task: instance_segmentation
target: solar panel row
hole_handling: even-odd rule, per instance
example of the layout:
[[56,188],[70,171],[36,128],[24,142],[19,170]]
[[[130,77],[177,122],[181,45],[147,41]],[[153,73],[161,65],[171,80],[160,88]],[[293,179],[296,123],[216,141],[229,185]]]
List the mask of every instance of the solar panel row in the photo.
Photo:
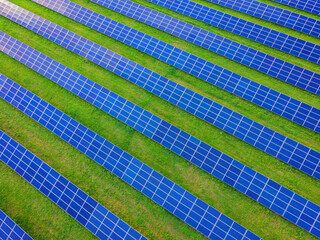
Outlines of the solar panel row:
[[[245,141],[289,164],[314,177],[320,179],[320,153],[315,151],[253,121],[200,95],[157,74],[105,48],[67,30],[57,25],[31,13],[13,4],[7,4],[5,9],[3,15],[15,21],[49,39],[119,75],[174,104]],[[3,50],[10,52],[11,48],[10,43],[7,49]],[[13,11],[17,13],[13,16],[9,16]],[[5,45],[7,40],[3,40]],[[17,49],[13,49],[14,54]],[[18,53],[23,55],[23,52]]]
[[320,22],[312,18],[301,15],[287,10],[253,0],[218,0],[206,0],[214,3],[254,16],[275,23],[316,37],[320,37]]
[[317,15],[320,15],[320,2],[317,0],[298,0],[300,1],[294,0],[272,0],[272,1],[281,3],[292,7],[306,11]]
[[[128,101],[79,74],[38,52],[33,50],[29,47],[16,47],[14,42],[9,42],[13,47],[17,59],[29,66],[37,66],[32,69],[41,69],[39,72],[46,76],[77,95],[122,121],[185,158],[226,183],[296,224],[305,225],[305,220],[300,223],[298,217],[304,215],[301,211],[303,208],[290,200],[293,199],[303,205],[305,201],[297,199],[304,199],[296,194],[228,156],[204,143],[157,117]],[[312,219],[317,215],[318,208],[309,202],[305,213]],[[32,59],[46,59],[46,62],[39,62]],[[310,209],[314,212],[315,216],[308,214]],[[100,163],[104,160],[99,158],[94,159]],[[95,156],[94,150],[89,156]],[[24,52],[25,56],[20,54]],[[101,147],[98,145],[97,150]]]
[[[247,239],[258,240],[260,238],[232,220],[160,174],[100,136],[32,93],[1,74],[0,79],[0,83],[3,87],[0,90],[0,97],[4,99],[11,104],[38,122],[70,144],[104,167],[151,199],[200,232],[211,239]],[[60,201],[61,192],[59,189],[70,185],[61,175],[57,177],[57,173],[53,171],[53,181],[48,180],[49,184],[48,190],[41,184],[40,189],[46,193],[49,191],[51,198],[58,201],[63,209],[67,209],[69,200],[64,200],[65,198],[70,197],[67,193],[63,200],[68,202]],[[82,217],[89,216],[89,222],[81,219],[77,221],[84,221],[86,227],[89,223],[97,222],[101,217],[101,213],[108,211],[106,210],[97,213],[90,197],[82,197],[84,193],[78,190],[82,199],[78,199],[87,212],[75,208],[77,212],[83,213]],[[50,187],[58,178],[65,186],[57,186],[57,197],[51,194]],[[24,155],[25,149],[20,152],[16,151],[13,153],[21,157],[22,155],[28,157],[29,153]],[[5,156],[12,157],[11,149],[15,149],[18,147],[14,146],[9,148],[8,152]],[[312,210],[316,209],[313,203],[307,204]],[[18,158],[14,155],[9,163],[14,162]],[[36,176],[42,180],[44,176],[40,173]],[[71,184],[69,193],[76,187]],[[25,169],[22,159],[21,164],[20,168]],[[83,201],[89,199],[88,204],[84,205]],[[91,218],[89,213],[93,214],[96,219]],[[111,215],[110,218],[115,216],[108,212],[107,216]],[[8,139],[4,139],[4,144],[8,143]],[[119,222],[120,227],[125,224]],[[49,167],[43,164],[46,170]],[[36,170],[40,167],[34,164],[36,168]],[[130,229],[125,226],[124,230]],[[36,162],[41,161],[36,158]],[[30,170],[32,174],[35,170]],[[45,171],[51,173],[52,171]]]
[[[96,236],[101,239],[115,239],[140,240],[146,238],[139,233],[96,201],[40,159],[17,142],[0,130],[0,159],[32,185],[85,227]],[[8,82],[2,74],[0,74],[1,84],[7,84]],[[21,89],[20,93],[29,94],[25,89]],[[17,93],[17,91],[13,92],[9,95]],[[3,90],[0,91],[3,95]],[[14,82],[10,81],[9,84]]]
[[230,15],[187,0],[177,0],[173,1],[169,0],[148,0],[148,1],[196,19],[241,36],[266,45],[285,52],[316,63],[320,63],[320,45],[315,44],[271,29]]
[[202,47],[262,72],[286,82],[316,94],[320,95],[320,74],[313,72],[259,51],[220,36],[195,26],[146,7],[127,0],[112,0],[108,1],[98,0],[90,0],[93,2],[144,23]]
[[[0,239],[7,240],[19,240],[17,239],[26,240],[32,240],[32,238],[20,227],[11,219],[0,209]],[[0,160],[1,158],[1,153],[2,149],[1,142],[0,144]],[[0,139],[1,137],[1,129],[0,131]]]
[[[280,115],[285,117],[303,126],[309,127],[313,125],[312,130],[316,130],[315,127],[320,124],[320,110],[307,105],[307,107],[303,107],[301,102],[241,76],[218,66],[214,64],[173,46],[136,30],[127,26],[107,18],[92,11],[67,0],[33,0],[81,23],[140,50],[165,62],[212,84],[224,89],[279,115],[279,109],[281,109]],[[288,106],[288,102],[295,104]],[[296,116],[301,116],[302,118],[297,119]],[[285,103],[282,99],[286,99]],[[305,109],[311,109],[308,111]]]

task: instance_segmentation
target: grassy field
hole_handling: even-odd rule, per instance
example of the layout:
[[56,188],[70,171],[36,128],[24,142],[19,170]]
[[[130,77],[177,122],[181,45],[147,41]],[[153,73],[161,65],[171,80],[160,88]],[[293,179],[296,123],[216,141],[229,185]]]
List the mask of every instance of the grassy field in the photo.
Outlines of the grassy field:
[[[136,131],[4,54],[0,52],[0,72],[20,84],[99,134],[169,178],[209,204],[260,236],[265,239],[316,239],[315,237],[198,168]],[[114,213],[150,239],[205,239],[202,235],[115,176],[4,101],[0,99],[0,129],[7,133],[42,159]],[[182,129],[314,202],[320,205],[320,182],[234,137],[153,95],[116,75],[0,16],[0,29],[80,73]],[[10,0],[10,1],[143,65],[203,95],[316,150],[320,151],[320,135],[252,104],[121,43],[28,0]],[[0,162],[0,207],[35,239],[95,239],[93,235],[5,165]],[[76,3],[165,41],[196,55],[311,105],[320,109],[320,97],[297,88],[165,33],[94,4],[87,0],[71,0]],[[231,39],[316,72],[320,73],[320,66],[281,52],[154,5],[144,0],[134,0],[137,2]],[[320,44],[319,39],[273,24],[200,0],[195,1],[234,15],[315,43]],[[295,11],[320,20],[319,17],[296,10]]]

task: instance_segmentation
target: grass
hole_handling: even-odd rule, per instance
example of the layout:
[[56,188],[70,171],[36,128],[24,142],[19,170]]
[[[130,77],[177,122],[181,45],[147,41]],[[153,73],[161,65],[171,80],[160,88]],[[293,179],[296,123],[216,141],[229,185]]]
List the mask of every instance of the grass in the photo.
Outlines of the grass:
[[[2,53],[0,53],[0,71],[23,86],[139,159],[227,215],[265,239],[316,239],[311,235],[196,167],[139,133]],[[203,239],[203,236],[135,190],[20,112],[1,100],[0,105],[0,128],[29,149],[86,192],[150,239]],[[0,17],[0,29],[84,75],[175,125],[316,203],[320,204],[320,186],[319,182],[255,148],[187,113],[100,67],[25,29],[2,17]],[[316,150],[320,150],[320,139],[319,135],[202,81],[121,43],[105,36],[29,1],[10,0],[15,3],[62,26],[123,55],[159,73],[265,125]],[[94,237],[83,227],[34,189],[1,162],[0,167],[0,208],[6,212],[36,239],[90,239]],[[243,75],[319,108],[320,104],[319,97],[277,80],[196,46],[96,5],[86,0],[73,0],[75,2],[165,41]],[[279,52],[223,31],[224,36],[235,39],[276,56]],[[168,11],[144,1],[136,1],[183,19],[220,34],[218,30],[212,27]],[[307,62],[288,55],[281,54],[283,59],[320,73],[319,66]],[[34,199],[31,203],[25,199]]]

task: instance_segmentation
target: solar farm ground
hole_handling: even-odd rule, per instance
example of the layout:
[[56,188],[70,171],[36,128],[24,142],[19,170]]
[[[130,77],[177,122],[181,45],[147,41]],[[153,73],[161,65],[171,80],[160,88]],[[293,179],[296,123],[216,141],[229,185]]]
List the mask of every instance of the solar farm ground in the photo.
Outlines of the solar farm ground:
[[[4,54],[0,52],[0,71],[7,76],[126,151],[139,159],[264,239],[316,239],[315,237],[220,181],[136,131]],[[107,171],[74,148],[4,101],[0,99],[0,128],[34,153],[98,201],[149,239],[206,239],[201,234]],[[116,75],[0,16],[0,29],[96,82],[113,91],[236,159],[315,203],[320,205],[320,182],[242,141],[174,106]],[[9,0],[14,3],[116,52],[142,65],[264,125],[315,150],[320,151],[320,135],[192,76],[80,24],[28,0]],[[92,234],[1,162],[0,167],[0,208],[35,239],[96,239]],[[320,97],[251,69],[233,61],[109,10],[85,0],[71,0],[74,2],[180,48],[320,109]],[[168,10],[142,0],[134,1],[251,47],[318,73],[320,73],[320,66],[307,61],[281,52]],[[233,15],[320,45],[319,39],[204,1],[194,1]],[[263,1],[319,20],[318,16],[268,1]]]

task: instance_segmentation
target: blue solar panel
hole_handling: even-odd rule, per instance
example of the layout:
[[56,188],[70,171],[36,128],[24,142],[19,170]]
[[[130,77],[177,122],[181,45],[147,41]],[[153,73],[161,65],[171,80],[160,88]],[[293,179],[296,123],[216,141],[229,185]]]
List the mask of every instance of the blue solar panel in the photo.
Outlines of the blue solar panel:
[[277,2],[299,9],[312,13],[318,15],[320,15],[320,4],[319,0],[273,0],[271,1]]
[[[17,48],[12,41],[12,47],[16,50],[17,59],[21,59],[27,66],[36,66],[44,73],[49,73],[48,77],[62,86],[115,117],[131,126],[137,130],[195,164],[204,170],[245,194],[255,200],[278,213],[277,207],[272,207],[272,202],[275,201],[276,195],[271,196],[262,194],[265,184],[271,181],[255,171],[195,138],[187,133],[182,131],[174,126],[137,106],[116,94],[104,88],[79,74],[38,52],[29,47],[24,48],[25,44],[21,47]],[[34,61],[33,57],[40,59],[45,59],[45,62],[38,61]],[[25,52],[26,56],[20,56],[20,52]],[[27,56],[30,60],[28,61],[22,60]],[[51,67],[44,70],[44,66],[53,66]],[[101,164],[101,159],[96,160]],[[263,196],[268,196],[267,201]],[[285,189],[282,186],[278,188]],[[249,184],[253,181],[253,185]]]
[[[91,0],[91,1],[144,23],[202,47],[211,51],[219,54],[245,65],[286,82],[316,94],[320,95],[320,74],[308,70],[280,59],[248,47],[215,34],[190,24],[164,14],[133,2],[126,0],[112,0],[108,1],[98,0]],[[58,3],[55,7],[59,7]]]
[[[214,64],[159,40],[122,24],[107,18],[92,11],[67,0],[58,1],[54,0],[50,1],[46,0],[32,0],[45,5],[75,20],[138,49],[182,70],[210,83],[226,90],[267,109],[277,114],[279,113],[278,108],[283,109],[280,115],[294,121],[294,116],[304,116],[305,121],[297,120],[295,122],[306,127],[311,126],[316,126],[320,121],[320,110],[314,108],[309,121],[307,120],[310,114],[306,115],[304,109],[297,107],[301,106],[302,102],[298,101],[276,91],[222,68]],[[295,102],[296,108],[287,108],[287,102]],[[284,103],[282,99],[288,99]],[[273,108],[270,106],[278,106]],[[313,107],[307,106],[311,109]]]
[[[29,24],[25,26],[36,31],[36,23],[41,25],[41,30],[37,32],[42,35],[76,53],[123,77],[170,102],[245,141],[312,176],[320,180],[320,153],[313,150],[276,132],[233,111],[171,81],[121,56],[59,26],[29,12],[13,4],[7,4],[15,9],[15,13],[21,12],[15,15],[22,19],[27,16]],[[2,32],[3,40],[2,52],[9,53],[23,63],[30,61],[34,61],[39,57],[34,54],[33,59],[29,58],[30,52],[27,58],[20,60],[20,56],[26,51],[19,51],[19,55],[16,56],[17,49],[12,48],[12,44],[17,40],[11,40]],[[184,156],[179,149],[173,148],[172,150],[189,160],[188,155]],[[48,66],[44,65],[43,69],[38,69],[42,74],[46,72]],[[52,72],[46,74],[52,78]],[[4,11],[10,13],[9,7]],[[15,19],[19,22],[14,16],[10,19]],[[100,108],[102,103],[98,103]],[[164,134],[160,132],[160,137]],[[148,133],[144,133],[149,137]]]
[[169,0],[146,0],[148,1],[196,19],[233,33],[266,45],[285,52],[316,63],[320,63],[320,45],[305,41],[263,26],[256,24],[247,21],[213,9],[207,7],[187,0],[177,0],[173,1]]
[[[91,232],[100,239],[115,239],[140,240],[147,239],[96,201],[73,184],[40,159],[17,142],[0,130],[0,160],[6,164],[42,193],[84,226]],[[5,80],[4,76],[0,74],[1,84]],[[21,89],[20,93],[27,93],[25,89]],[[16,240],[21,238],[12,238]]]
[[[0,209],[0,239],[7,240],[15,240],[19,239],[24,240],[32,240],[32,238],[20,227],[11,219]],[[0,144],[0,154],[2,149]],[[1,136],[1,129],[0,131],[0,138]],[[1,157],[1,153],[0,155]]]
[[[0,91],[0,97],[4,99],[60,137],[67,142],[110,171],[185,222],[203,234],[211,239],[250,239],[255,240],[262,239],[257,236],[171,181],[162,175],[92,131],[70,117],[3,75],[0,75],[0,83],[3,87]],[[104,217],[100,214],[104,214],[114,220],[115,216],[102,207],[98,207],[96,202],[80,190],[74,191],[76,187],[56,172],[20,145],[5,135],[0,136],[0,147],[9,144],[4,151],[1,159],[28,180],[33,179],[32,183],[51,199],[72,216],[76,216],[75,211],[82,213],[82,217],[90,216],[87,220],[76,217],[79,222],[95,230],[94,224],[101,224],[98,220]],[[119,223],[119,235],[121,229],[134,232],[130,235],[137,236],[133,239],[144,238],[120,220],[113,221],[109,224]],[[82,205],[69,209],[71,191],[80,194],[78,199]],[[309,210],[316,211],[316,205],[306,200]],[[57,180],[63,183],[56,186],[54,192],[52,184]],[[32,169],[26,165],[33,159],[35,163]],[[71,187],[70,191],[63,193],[64,186]],[[48,173],[50,174],[50,179],[44,181]],[[40,166],[43,171],[36,173]],[[69,199],[61,202],[60,198]],[[313,225],[310,220],[306,225]],[[41,179],[44,183],[38,183]],[[87,199],[87,205],[83,202]],[[80,210],[80,206],[85,209]]]
[[253,0],[207,0],[207,1],[233,9],[265,20],[276,23],[295,30],[317,37],[320,37],[320,21],[286,10],[270,5],[260,2]]

